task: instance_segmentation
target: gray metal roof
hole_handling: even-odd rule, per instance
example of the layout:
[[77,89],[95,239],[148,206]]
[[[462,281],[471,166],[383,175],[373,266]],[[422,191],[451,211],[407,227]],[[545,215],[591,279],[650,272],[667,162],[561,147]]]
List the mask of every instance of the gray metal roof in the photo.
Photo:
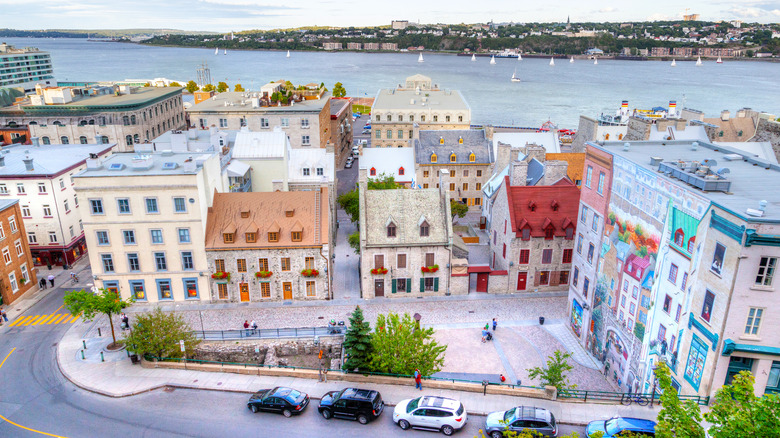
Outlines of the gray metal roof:
[[247,97],[247,95],[252,96],[258,92],[226,92],[217,94],[213,97],[197,104],[187,109],[187,112],[194,113],[228,113],[232,112],[245,113],[313,113],[319,114],[330,99],[330,93],[325,93],[320,99],[308,100],[294,103],[293,105],[281,106],[253,107],[252,102],[252,97]]
[[[49,176],[58,174],[68,169],[83,163],[92,154],[102,155],[109,152],[116,144],[53,144],[40,146],[24,145],[13,145],[3,147],[0,155],[4,160],[4,165],[0,167],[0,177],[37,176]],[[33,170],[27,170],[24,161],[27,157],[32,159]]]
[[88,168],[73,177],[107,177],[153,175],[165,176],[170,175],[194,175],[200,172],[203,163],[214,155],[214,153],[195,153],[191,152],[173,153],[166,152],[147,154],[123,153],[115,154],[102,161],[102,165],[98,168]]
[[0,211],[3,211],[19,202],[18,199],[0,199]]
[[527,179],[527,185],[534,186],[541,180],[545,173],[545,165],[534,158],[533,158],[528,162]]
[[419,92],[415,90],[393,89],[380,89],[372,106],[372,112],[392,110],[393,111],[418,109],[435,110],[442,114],[448,111],[471,111],[469,106],[459,91],[455,90],[426,90]]
[[[448,244],[448,218],[438,189],[396,189],[394,190],[366,190],[365,195],[366,241],[368,245],[398,246],[422,244],[439,245]],[[419,226],[423,221],[427,221],[430,227],[429,236],[425,237],[419,237]],[[397,226],[397,237],[388,237],[386,227],[390,220]]]
[[[431,156],[434,152],[437,156],[437,164],[450,163],[450,157],[452,153],[456,154],[455,164],[489,164],[495,161],[491,142],[486,139],[484,130],[420,130],[419,135],[419,140],[415,140],[415,159],[418,164],[431,164]],[[475,156],[475,162],[469,162],[469,156],[473,152]],[[463,143],[458,142],[462,137]],[[444,142],[440,143],[442,138]]]

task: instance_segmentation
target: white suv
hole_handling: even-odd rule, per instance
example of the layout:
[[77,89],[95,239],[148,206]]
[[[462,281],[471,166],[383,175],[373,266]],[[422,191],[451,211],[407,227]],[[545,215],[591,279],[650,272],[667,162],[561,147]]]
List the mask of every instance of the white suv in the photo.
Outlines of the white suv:
[[404,400],[398,403],[394,409],[393,420],[403,429],[415,428],[439,431],[448,436],[453,434],[455,430],[461,429],[467,421],[467,415],[463,406],[459,401],[447,398],[435,396],[424,396],[419,398]]

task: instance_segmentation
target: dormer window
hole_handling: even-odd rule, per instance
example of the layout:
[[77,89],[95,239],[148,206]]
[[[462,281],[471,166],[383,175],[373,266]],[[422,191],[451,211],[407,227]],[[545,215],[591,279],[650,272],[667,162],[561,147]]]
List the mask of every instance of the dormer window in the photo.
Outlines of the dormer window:
[[234,243],[234,233],[223,233],[223,239],[224,243],[228,244],[229,243]]
[[398,173],[399,176],[404,175],[405,175],[405,169],[402,167],[400,167]]
[[687,252],[693,255],[695,243],[695,237],[696,236],[692,237],[688,240],[687,248]]
[[682,248],[684,243],[684,233],[681,229],[677,229],[675,233],[674,242],[677,246]]
[[370,176],[376,176],[376,169],[372,167],[369,172]]
[[303,176],[310,176],[310,169],[308,168],[302,168]]
[[437,163],[437,155],[434,153],[432,153],[431,156],[431,163]]
[[554,227],[551,226],[546,229],[545,230],[545,238],[546,240],[550,240],[554,238]]
[[[439,144],[444,144],[444,138],[442,137],[440,137]],[[435,117],[434,120],[435,122]]]
[[472,151],[469,156],[469,162],[473,162],[472,163],[476,161],[476,157],[474,153]]
[[240,217],[243,218],[249,218],[249,211],[247,210],[245,211],[241,211],[240,213]]
[[428,237],[429,235],[429,225],[427,221],[423,221],[421,225],[420,226],[420,236],[423,237]]
[[463,138],[459,136],[458,142],[459,144],[463,144]]
[[450,161],[451,163],[455,163],[457,159],[456,154],[452,153],[451,153],[450,157]]
[[526,241],[530,240],[530,228],[523,228],[521,232],[522,237],[520,238],[525,241]]
[[268,235],[268,241],[271,242],[278,242],[278,232],[269,232]]
[[558,211],[559,205],[557,201],[555,200],[554,199],[551,203],[551,209],[554,211]]
[[257,240],[257,234],[254,232],[248,232],[245,234],[246,242],[249,243],[255,243]]
[[391,223],[387,225],[387,237],[396,237],[396,228],[395,224],[391,222]]
[[294,210],[286,210],[285,213],[286,217],[293,217],[294,215]]
[[535,211],[536,205],[534,201],[530,201],[528,204],[528,207],[531,212]]
[[294,242],[301,242],[302,240],[302,231],[294,231],[292,232],[291,233],[291,240]]

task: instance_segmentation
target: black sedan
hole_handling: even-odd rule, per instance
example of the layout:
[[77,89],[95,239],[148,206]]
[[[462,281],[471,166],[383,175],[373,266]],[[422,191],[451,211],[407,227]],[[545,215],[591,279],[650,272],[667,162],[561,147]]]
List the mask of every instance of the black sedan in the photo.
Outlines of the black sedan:
[[277,388],[260,390],[251,396],[247,405],[250,410],[255,413],[261,410],[265,411],[281,413],[286,417],[291,417],[292,415],[301,413],[309,403],[310,399],[308,395],[292,388],[280,387],[275,387]]

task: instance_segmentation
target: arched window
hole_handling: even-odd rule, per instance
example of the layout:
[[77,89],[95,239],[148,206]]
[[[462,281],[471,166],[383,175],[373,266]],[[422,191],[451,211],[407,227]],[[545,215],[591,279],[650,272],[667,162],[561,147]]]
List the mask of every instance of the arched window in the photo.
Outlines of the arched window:
[[428,222],[424,220],[420,225],[420,235],[421,237],[425,237],[429,236],[429,226]]
[[124,126],[128,126],[130,124],[130,120],[128,116],[126,116],[126,115],[122,117],[123,123]]
[[693,254],[695,247],[695,235],[688,240],[687,249],[687,251],[688,253]]
[[88,125],[93,125],[95,124],[95,120],[93,119],[92,119],[88,121]]
[[138,134],[135,134],[133,137],[134,143],[138,144],[139,142],[140,144],[140,138]]
[[619,134],[618,139],[621,140],[623,139],[623,134],[621,134],[623,133]]
[[437,163],[437,155],[434,153],[432,153],[431,156],[431,163]]
[[100,139],[102,144],[108,144],[109,142],[109,138],[106,136],[101,136],[99,137]]
[[469,162],[473,162],[472,163],[476,161],[476,157],[474,153],[472,152],[469,156]]
[[391,117],[392,118],[391,114],[387,114],[386,119],[387,121],[391,121]]
[[16,122],[14,121],[10,121],[7,123],[7,127],[12,128],[16,128],[18,126]]
[[605,140],[609,140],[610,134],[608,133],[606,134],[605,135]]
[[399,122],[403,121],[403,115],[398,115],[398,120]]
[[37,125],[39,124],[35,121],[31,121],[27,124],[30,125]]
[[414,121],[414,115],[409,115],[409,121],[412,122]]
[[387,237],[396,237],[396,227],[394,223],[390,222],[387,226]]
[[442,144],[444,144],[444,138],[442,137],[440,137],[439,143]]
[[376,176],[376,169],[373,167],[372,167],[369,172],[371,176]]
[[79,122],[79,126],[85,126],[87,125],[87,121],[85,120],[83,120]]
[[682,248],[684,244],[684,237],[685,239],[684,232],[680,229],[676,229],[675,234],[674,241],[677,246]]
[[132,115],[130,119],[131,119],[131,125],[136,125],[136,116],[134,115]]
[[61,136],[60,141],[61,139],[61,144],[69,144],[69,138],[66,136]]
[[451,153],[450,157],[450,161],[451,163],[455,163],[457,158],[456,155],[457,154]]
[[405,169],[402,167],[400,167],[398,172],[399,176],[404,175],[405,175]]
[[80,142],[80,144],[87,144],[88,141],[86,136],[80,136],[79,140]]
[[461,144],[463,144],[463,138],[461,137],[459,137],[458,143]]
[[41,138],[42,144],[47,145],[51,144],[50,143],[50,140],[48,136],[44,136]]
[[132,146],[133,144],[133,140],[131,135],[126,135],[126,143],[128,146]]

